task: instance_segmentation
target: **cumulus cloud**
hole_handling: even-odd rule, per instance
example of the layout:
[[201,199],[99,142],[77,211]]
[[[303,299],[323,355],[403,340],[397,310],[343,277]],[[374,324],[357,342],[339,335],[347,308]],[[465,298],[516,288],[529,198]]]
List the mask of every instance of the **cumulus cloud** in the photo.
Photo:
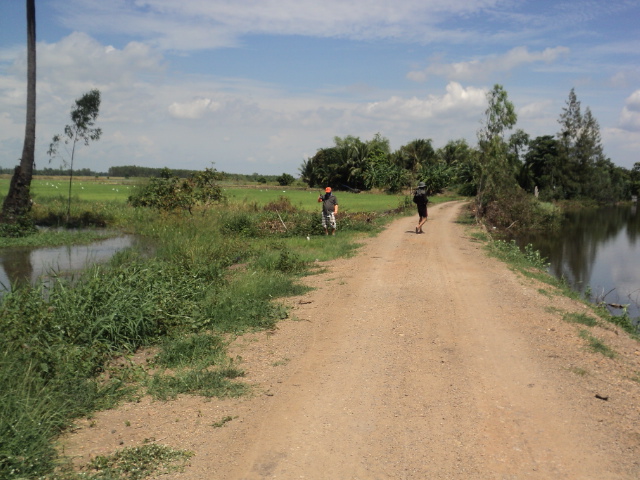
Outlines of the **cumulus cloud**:
[[219,102],[215,102],[208,98],[201,98],[185,103],[174,102],[169,107],[169,111],[172,116],[176,118],[191,119],[199,119],[208,111],[216,111],[220,106]]
[[60,86],[67,84],[70,78],[79,83],[84,82],[105,84],[131,81],[134,74],[149,73],[159,73],[163,71],[162,58],[160,54],[147,45],[139,42],[131,42],[121,49],[103,45],[85,33],[75,32],[52,44],[38,43],[38,72],[50,82],[59,82]]
[[619,127],[625,130],[636,132],[640,132],[640,90],[636,90],[627,98],[619,119]]
[[463,62],[444,64],[436,62],[421,70],[412,71],[407,74],[408,79],[418,82],[426,81],[430,76],[441,76],[451,80],[475,80],[488,78],[492,73],[510,71],[523,65],[542,62],[547,64],[554,62],[560,57],[569,53],[569,48],[560,46],[537,52],[530,52],[527,47],[521,46],[512,49],[503,55],[494,55],[479,59]]
[[550,109],[553,105],[553,102],[550,100],[542,100],[544,101],[533,102],[525,105],[518,110],[519,119],[531,118],[535,118],[546,117]]
[[383,101],[370,103],[361,110],[363,114],[394,119],[426,119],[461,112],[459,111],[478,112],[486,103],[486,91],[480,88],[470,87],[465,88],[457,82],[451,82],[446,86],[446,91],[442,96],[430,95],[422,99],[417,97],[407,98],[395,96]]

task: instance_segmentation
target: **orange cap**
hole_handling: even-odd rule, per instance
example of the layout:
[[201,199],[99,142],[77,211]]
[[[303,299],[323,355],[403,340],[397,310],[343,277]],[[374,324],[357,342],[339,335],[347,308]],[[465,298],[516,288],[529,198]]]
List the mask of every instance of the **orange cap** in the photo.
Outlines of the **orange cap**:
[[332,191],[331,188],[332,187],[326,187],[325,192],[326,192],[328,193]]

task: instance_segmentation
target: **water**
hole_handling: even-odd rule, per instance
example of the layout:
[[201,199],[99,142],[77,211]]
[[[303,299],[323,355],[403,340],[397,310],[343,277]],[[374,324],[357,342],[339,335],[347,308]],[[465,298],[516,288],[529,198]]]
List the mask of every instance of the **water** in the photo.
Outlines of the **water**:
[[27,248],[21,247],[0,249],[0,292],[7,291],[14,285],[20,282],[27,282],[34,284],[39,281],[53,276],[68,275],[82,271],[90,265],[108,261],[117,252],[133,245],[134,237],[127,235],[99,241],[86,245],[49,248]]
[[[573,289],[583,294],[590,293],[592,299],[597,302],[603,301],[608,304],[628,305],[629,316],[637,319],[640,315],[640,215],[636,204],[630,207],[610,207],[576,212],[568,214],[560,232],[553,235],[541,235],[519,238],[518,242],[522,245],[530,243],[550,262],[549,272],[558,278],[564,278]],[[611,313],[621,315],[622,309],[609,306]]]

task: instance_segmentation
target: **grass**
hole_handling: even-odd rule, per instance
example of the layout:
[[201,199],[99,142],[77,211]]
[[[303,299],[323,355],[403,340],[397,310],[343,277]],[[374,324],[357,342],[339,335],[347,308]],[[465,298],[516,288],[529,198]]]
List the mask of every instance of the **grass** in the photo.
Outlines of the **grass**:
[[89,463],[85,468],[87,475],[79,475],[73,474],[65,479],[71,480],[75,478],[93,480],[140,480],[152,476],[158,476],[178,471],[182,471],[188,460],[193,456],[192,452],[174,449],[158,444],[148,444],[137,447],[124,448],[109,456],[98,456]]
[[585,376],[589,375],[589,372],[585,369],[578,367],[573,367],[569,370],[579,376]]
[[580,337],[586,340],[588,344],[592,351],[599,353],[609,358],[615,358],[615,353],[612,349],[599,339],[593,336],[586,330],[580,330]]
[[563,320],[572,323],[576,323],[592,327],[597,325],[597,320],[591,316],[584,313],[565,313],[563,316]]
[[216,428],[220,428],[222,427],[235,418],[231,416],[225,416],[220,421],[212,423],[212,427]]
[[[107,219],[109,225],[134,233],[154,247],[152,257],[144,249],[131,249],[116,255],[108,265],[92,267],[72,279],[58,278],[50,283],[17,288],[0,299],[0,430],[0,478],[17,479],[44,478],[52,473],[61,460],[54,446],[55,439],[78,417],[145,395],[168,400],[182,394],[212,397],[243,395],[248,389],[242,381],[244,372],[228,357],[225,339],[251,330],[272,329],[290,313],[278,299],[307,291],[298,279],[317,270],[316,262],[354,254],[363,235],[373,235],[393,217],[384,213],[392,196],[343,195],[345,207],[340,213],[337,237],[322,237],[317,203],[308,212],[281,198],[258,207],[258,200],[231,203],[191,215],[185,213],[165,214],[128,207],[123,200],[97,201],[78,197],[72,204],[72,216],[88,212],[95,217]],[[78,233],[46,231],[19,241],[38,246],[91,241],[100,230]],[[34,207],[34,215],[41,219],[57,219],[65,210],[64,197],[56,196]],[[138,349],[154,346],[158,353],[149,365],[136,365],[127,359]],[[109,478],[119,467],[112,465],[90,474]],[[365,212],[349,211],[352,197],[361,199]],[[158,453],[144,449],[134,452],[142,462]]]

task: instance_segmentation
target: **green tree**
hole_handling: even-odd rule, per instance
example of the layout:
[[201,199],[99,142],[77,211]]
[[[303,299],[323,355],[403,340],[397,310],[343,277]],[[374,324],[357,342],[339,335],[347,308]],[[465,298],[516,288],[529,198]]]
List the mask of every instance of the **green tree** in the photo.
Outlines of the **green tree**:
[[[606,201],[603,196],[608,197],[610,192],[602,190],[611,188],[609,175],[613,172],[609,165],[610,161],[604,155],[599,125],[588,106],[582,115],[581,104],[572,88],[558,121],[561,127],[557,135],[559,143],[560,171],[559,182],[566,198],[576,198],[580,197],[594,199],[598,201]],[[608,178],[603,178],[603,173]]]
[[368,171],[381,157],[389,155],[389,141],[377,133],[372,140],[365,142],[354,136],[334,137],[335,147],[319,149],[314,157],[304,161],[300,169],[302,180],[312,187],[320,187],[329,186],[338,187],[347,186],[354,189],[367,189],[371,186],[372,173]]
[[72,181],[73,177],[73,167],[77,145],[81,140],[87,147],[90,142],[99,140],[102,132],[100,128],[95,128],[94,126],[98,116],[101,100],[100,90],[94,89],[75,100],[75,105],[70,114],[72,123],[66,126],[63,135],[54,135],[48,151],[49,156],[52,158],[59,156],[59,148],[61,141],[67,146],[70,145],[70,150],[66,149],[67,157],[62,157],[63,163],[67,163],[68,157],[70,172],[68,201],[67,218],[68,221],[70,213]]
[[541,199],[550,200],[564,198],[564,192],[560,180],[562,174],[559,153],[559,143],[554,136],[548,135],[537,137],[530,141],[528,150],[525,155],[523,168],[519,178],[521,187],[533,193],[536,186],[538,187]]
[[478,188],[476,199],[477,214],[481,216],[489,202],[500,199],[504,200],[517,187],[514,176],[509,164],[508,151],[508,144],[505,140],[506,132],[516,124],[517,118],[514,106],[508,99],[507,93],[501,85],[496,84],[491,91],[487,93],[488,106],[486,110],[482,128],[477,132],[479,152],[479,164],[477,184]]
[[280,186],[288,186],[293,184],[295,180],[295,178],[291,175],[287,173],[283,173],[282,175],[277,177],[277,181]]
[[419,171],[428,166],[436,164],[437,158],[433,148],[431,139],[416,139],[401,147],[397,153],[396,161],[411,174],[413,181],[417,178]]
[[[33,173],[35,150],[36,116],[36,27],[35,0],[26,0],[27,38],[27,93],[25,135],[22,154],[19,165],[15,167],[8,193],[3,203],[1,221],[6,224],[19,224],[25,220],[25,216],[29,211],[31,206],[30,189]],[[24,233],[23,229],[12,230],[15,235]]]
[[640,162],[636,162],[632,168],[630,175],[630,194],[638,196],[640,193]]
[[390,155],[386,155],[382,151],[369,157],[369,164],[364,176],[365,184],[367,189],[378,188],[383,189],[388,193],[397,193],[401,191],[406,187],[410,180],[409,172],[397,163],[393,161]]

